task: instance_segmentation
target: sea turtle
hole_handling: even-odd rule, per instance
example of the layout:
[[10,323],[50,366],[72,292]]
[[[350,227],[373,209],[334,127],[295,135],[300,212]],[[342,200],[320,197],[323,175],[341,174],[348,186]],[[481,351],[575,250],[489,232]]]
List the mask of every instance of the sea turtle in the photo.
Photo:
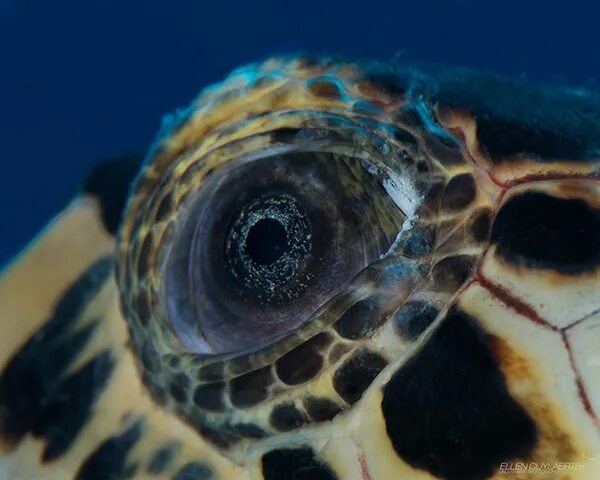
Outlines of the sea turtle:
[[0,282],[0,436],[3,479],[366,480],[519,478],[524,479],[600,479],[600,96],[584,90],[535,86],[465,69],[285,56],[235,70],[224,82],[204,90],[190,107],[168,118],[140,169],[135,157],[98,165],[79,194],[4,272]]

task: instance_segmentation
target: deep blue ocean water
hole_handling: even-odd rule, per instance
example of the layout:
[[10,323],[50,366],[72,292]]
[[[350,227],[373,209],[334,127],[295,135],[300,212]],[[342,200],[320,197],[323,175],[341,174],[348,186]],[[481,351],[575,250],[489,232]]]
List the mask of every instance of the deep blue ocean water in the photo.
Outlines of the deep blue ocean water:
[[144,151],[156,132],[162,115],[188,103],[203,86],[221,79],[233,67],[274,54],[291,52],[336,53],[351,57],[387,59],[400,55],[408,60],[441,61],[509,75],[578,86],[592,84],[600,75],[599,30],[600,5],[591,1],[554,2],[449,0],[378,1],[274,0],[227,1],[185,0],[0,0],[0,265],[23,246],[67,200],[90,167],[100,159],[130,151]]

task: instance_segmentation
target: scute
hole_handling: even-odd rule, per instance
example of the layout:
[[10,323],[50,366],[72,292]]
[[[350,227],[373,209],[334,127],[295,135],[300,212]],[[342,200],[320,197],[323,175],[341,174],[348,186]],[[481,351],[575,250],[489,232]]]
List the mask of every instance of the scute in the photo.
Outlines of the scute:
[[595,210],[580,199],[561,199],[539,192],[526,192],[521,195],[512,197],[501,209],[496,217],[491,234],[491,243],[497,246],[496,253],[511,264],[556,270],[561,273],[580,273],[597,268],[600,262],[600,211]]
[[413,467],[428,471],[442,478],[466,480],[491,476],[500,462],[528,456],[536,442],[538,433],[534,423],[527,413],[508,393],[501,371],[494,358],[489,340],[473,318],[458,309],[452,309],[446,316],[439,328],[433,333],[424,346],[397,371],[383,388],[382,411],[388,435],[398,455]]

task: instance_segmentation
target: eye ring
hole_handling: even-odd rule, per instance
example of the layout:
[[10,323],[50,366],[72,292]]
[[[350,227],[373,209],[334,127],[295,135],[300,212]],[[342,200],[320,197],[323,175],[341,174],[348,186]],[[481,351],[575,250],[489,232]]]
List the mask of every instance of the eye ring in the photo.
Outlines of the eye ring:
[[[250,289],[257,289],[262,291],[261,297],[266,301],[277,300],[278,294],[277,286],[289,281],[305,262],[312,246],[312,233],[307,214],[298,202],[287,193],[263,195],[244,206],[227,230],[225,237],[225,254],[226,260],[233,274]],[[275,240],[275,248],[263,248],[268,240]],[[270,241],[269,247],[274,246]]]
[[[182,272],[189,277],[189,250],[174,247],[183,237],[189,246],[198,241],[197,233],[181,212],[191,212],[200,190],[206,186],[206,194],[216,191],[220,174],[236,168],[238,164],[294,154],[326,156],[330,160],[323,165],[334,165],[341,159],[351,159],[350,173],[377,184],[387,199],[392,179],[388,179],[388,162],[393,160],[395,171],[407,169],[407,178],[416,178],[413,162],[408,160],[404,148],[389,136],[387,126],[349,119],[329,112],[297,111],[273,114],[271,119],[279,128],[270,128],[268,115],[247,120],[236,127],[228,125],[226,133],[216,132],[204,140],[213,147],[199,155],[205,146],[175,154],[169,161],[157,151],[136,184],[128,207],[131,211],[121,230],[119,245],[120,258],[117,270],[124,312],[131,329],[132,345],[142,363],[145,383],[158,401],[175,401],[176,410],[200,430],[225,428],[237,414],[226,407],[221,413],[207,412],[193,402],[196,385],[226,385],[221,395],[229,395],[227,386],[235,379],[263,369],[272,370],[272,365],[303,343],[327,329],[352,305],[365,298],[369,289],[349,287],[353,274],[340,287],[340,295],[330,294],[319,309],[297,326],[292,334],[284,332],[273,337],[266,343],[256,343],[249,348],[212,354],[208,341],[194,332],[195,310],[189,303],[189,286],[175,289],[182,295],[174,295],[167,282],[170,265],[179,258]],[[405,218],[400,206],[394,205],[393,209],[403,214],[387,223],[387,236],[371,254],[375,260],[392,246]],[[248,122],[257,122],[262,126],[256,134],[236,138],[237,128],[249,131]],[[316,251],[319,237],[311,232],[310,245],[297,245],[299,251]],[[176,387],[178,396],[168,396],[172,381],[181,377],[186,372],[187,382]],[[350,183],[342,188],[351,195],[360,193]],[[180,323],[174,326],[169,316],[173,308],[179,313],[175,317]],[[298,210],[301,218],[311,216],[300,203]],[[362,211],[367,226],[374,219],[368,211]],[[230,218],[222,232],[230,231],[236,220]],[[258,221],[252,223],[241,237],[246,238]],[[282,122],[293,127],[285,127],[285,136],[280,135]],[[277,386],[277,391],[284,392],[292,385]],[[239,250],[248,242],[238,242],[233,250]],[[292,196],[288,204],[297,203],[298,197]],[[364,287],[370,280],[363,280],[358,283]],[[266,299],[275,305],[277,298]],[[341,242],[343,246],[353,242]]]

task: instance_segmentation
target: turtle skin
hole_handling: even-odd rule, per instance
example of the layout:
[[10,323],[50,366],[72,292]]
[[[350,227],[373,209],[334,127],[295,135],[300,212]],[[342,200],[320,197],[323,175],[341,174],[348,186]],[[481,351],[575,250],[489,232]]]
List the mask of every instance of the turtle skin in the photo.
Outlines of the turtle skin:
[[[332,58],[283,57],[238,69],[220,84],[205,89],[189,107],[167,118],[146,158],[126,157],[101,164],[91,173],[81,192],[0,276],[0,478],[15,479],[323,480],[468,479],[598,479],[600,472],[600,96],[590,91],[531,85],[468,70],[438,66],[355,62]],[[278,236],[274,229],[259,237],[255,252],[248,250],[256,218],[274,220],[285,230],[281,255],[259,247]],[[235,275],[236,289],[220,287],[222,261]],[[231,321],[212,322],[217,308],[226,308]],[[212,226],[204,237],[198,223]]]

